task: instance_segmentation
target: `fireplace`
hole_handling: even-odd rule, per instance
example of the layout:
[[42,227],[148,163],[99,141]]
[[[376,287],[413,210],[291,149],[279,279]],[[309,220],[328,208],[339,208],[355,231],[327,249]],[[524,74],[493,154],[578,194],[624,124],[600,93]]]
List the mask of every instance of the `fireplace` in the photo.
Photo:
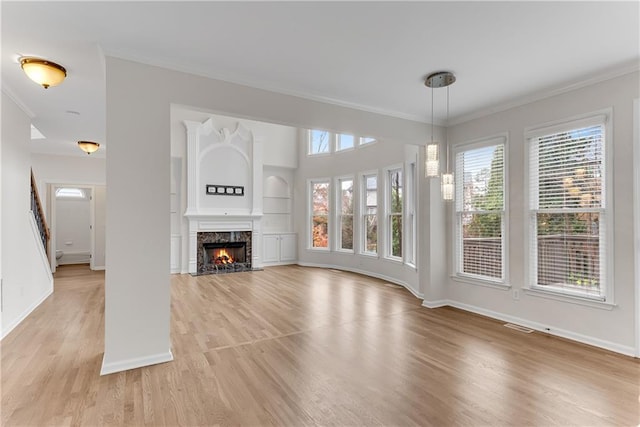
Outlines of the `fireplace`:
[[204,258],[203,262],[205,267],[213,267],[216,269],[235,269],[235,267],[246,267],[246,242],[228,242],[226,243],[204,243]]
[[252,271],[251,258],[251,231],[230,232],[197,232],[197,274],[219,274],[246,271]]

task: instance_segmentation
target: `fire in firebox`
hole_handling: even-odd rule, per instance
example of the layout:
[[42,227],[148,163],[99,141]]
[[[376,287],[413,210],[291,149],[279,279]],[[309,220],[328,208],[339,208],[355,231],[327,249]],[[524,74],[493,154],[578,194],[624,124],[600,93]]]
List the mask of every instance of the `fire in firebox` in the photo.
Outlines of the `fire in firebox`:
[[215,251],[214,252],[211,259],[211,263],[216,265],[231,264],[235,262],[233,257],[223,248],[222,248]]

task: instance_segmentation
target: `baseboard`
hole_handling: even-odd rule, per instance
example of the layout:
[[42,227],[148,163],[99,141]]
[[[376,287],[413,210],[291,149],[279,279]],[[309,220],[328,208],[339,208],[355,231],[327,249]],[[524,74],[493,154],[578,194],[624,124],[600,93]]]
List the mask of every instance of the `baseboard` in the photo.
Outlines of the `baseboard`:
[[448,306],[450,301],[446,300],[441,300],[431,301],[423,300],[422,306],[430,309]]
[[454,301],[448,300],[446,305],[499,320],[527,327],[541,332],[597,347],[633,357],[636,349],[632,346],[626,346],[573,332],[548,325],[513,316],[508,315],[479,307]]
[[103,271],[107,268],[104,266],[94,266],[92,270],[95,271]]
[[105,363],[103,355],[102,367],[100,373],[101,376],[119,372],[143,367],[162,363],[169,362],[173,360],[172,352],[170,350],[167,352],[154,355],[137,358],[129,359],[117,362]]
[[416,298],[423,299],[423,295],[415,290],[407,283],[398,279],[372,272],[343,266],[335,265],[322,264],[302,262],[300,261],[296,264],[305,267],[311,267],[333,269],[351,272],[388,281],[388,282],[402,286],[412,293]]
[[53,280],[50,283],[50,288],[37,300],[32,304],[17,318],[13,321],[5,328],[3,328],[2,333],[0,340],[4,339],[12,330],[16,327],[30,314],[43,302],[53,293]]

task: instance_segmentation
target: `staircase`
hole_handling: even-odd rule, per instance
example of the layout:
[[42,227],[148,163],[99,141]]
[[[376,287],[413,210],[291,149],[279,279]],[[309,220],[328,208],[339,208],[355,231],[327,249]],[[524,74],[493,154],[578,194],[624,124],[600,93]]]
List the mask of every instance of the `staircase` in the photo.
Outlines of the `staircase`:
[[34,177],[33,170],[31,170],[31,208],[38,230],[42,244],[48,259],[50,259],[49,247],[50,237],[50,231],[47,225],[43,209]]

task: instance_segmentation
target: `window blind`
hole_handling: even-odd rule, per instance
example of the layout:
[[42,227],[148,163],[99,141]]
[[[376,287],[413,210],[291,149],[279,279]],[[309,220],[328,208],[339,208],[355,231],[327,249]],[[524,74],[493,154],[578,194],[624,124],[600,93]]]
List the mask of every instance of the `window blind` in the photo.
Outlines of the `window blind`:
[[458,274],[477,276],[492,280],[504,280],[504,156],[505,144],[501,143],[493,145],[475,146],[474,148],[464,149],[456,153],[456,205],[457,225],[456,254]]
[[604,152],[605,130],[604,123],[584,127],[570,128],[531,138],[529,162],[530,225],[531,283],[536,286],[562,292],[602,297],[604,293],[604,262],[606,258],[605,229],[605,163]]

